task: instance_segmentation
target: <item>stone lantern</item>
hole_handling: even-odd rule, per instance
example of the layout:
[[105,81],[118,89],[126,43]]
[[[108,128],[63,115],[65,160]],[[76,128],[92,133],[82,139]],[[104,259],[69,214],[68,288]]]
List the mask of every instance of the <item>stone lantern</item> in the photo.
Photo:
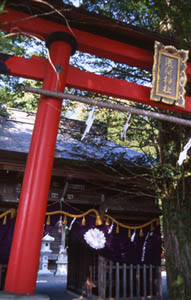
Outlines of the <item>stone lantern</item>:
[[63,224],[61,227],[61,241],[60,250],[58,256],[58,258],[56,262],[57,267],[56,274],[54,275],[59,276],[67,275],[67,266],[68,262],[67,253],[65,246],[65,227]]
[[50,243],[54,241],[55,239],[56,238],[52,237],[48,234],[47,235],[43,237],[42,242],[40,254],[40,261],[38,275],[53,275],[53,273],[49,270],[48,269],[48,258],[49,254],[53,251],[50,248]]

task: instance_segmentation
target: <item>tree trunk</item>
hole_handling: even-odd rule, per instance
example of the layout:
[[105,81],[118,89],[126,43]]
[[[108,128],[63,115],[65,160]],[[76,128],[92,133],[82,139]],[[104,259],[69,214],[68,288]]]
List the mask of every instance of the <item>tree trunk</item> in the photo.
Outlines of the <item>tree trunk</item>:
[[188,139],[191,135],[190,129],[174,125],[169,125],[164,122],[158,123],[159,133],[159,163],[155,171],[158,188],[159,197],[162,202],[163,222],[163,231],[167,274],[168,296],[168,300],[191,300],[191,196],[191,165],[190,154],[188,151],[186,159],[181,166],[177,165],[179,154],[188,141]]
[[191,211],[188,209],[178,209],[170,208],[169,203],[173,203],[166,199],[163,202],[163,226],[164,234],[165,252],[167,273],[168,295],[168,300],[191,300],[191,221]]

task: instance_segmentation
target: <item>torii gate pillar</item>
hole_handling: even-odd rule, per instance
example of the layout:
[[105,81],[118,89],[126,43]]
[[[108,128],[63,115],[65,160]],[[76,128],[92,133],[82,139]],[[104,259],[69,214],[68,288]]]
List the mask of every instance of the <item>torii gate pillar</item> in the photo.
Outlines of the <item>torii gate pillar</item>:
[[[35,290],[42,236],[51,176],[55,148],[61,110],[62,102],[61,100],[41,96],[39,104],[29,152],[25,171],[18,211],[15,228],[11,251],[8,267],[5,285],[5,291],[14,294],[33,294]],[[75,52],[76,44],[75,39],[69,34],[61,32],[54,32],[48,36],[47,43],[49,50],[51,61],[53,65],[47,63],[46,73],[44,76],[43,88],[56,91],[64,91],[70,55]]]

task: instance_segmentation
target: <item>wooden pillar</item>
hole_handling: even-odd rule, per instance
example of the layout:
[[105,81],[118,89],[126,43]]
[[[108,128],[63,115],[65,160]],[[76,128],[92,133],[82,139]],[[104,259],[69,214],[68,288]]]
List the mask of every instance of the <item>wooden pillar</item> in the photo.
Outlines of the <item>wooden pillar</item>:
[[103,299],[105,299],[106,289],[106,259],[104,257],[98,256],[98,296],[100,300]]
[[[62,104],[61,100],[50,98],[52,97],[41,97],[39,104],[29,152],[25,171],[18,211],[15,228],[8,268],[5,285],[5,291],[16,294],[33,294],[35,290],[42,236],[48,197],[54,154]],[[51,61],[55,68],[48,62],[46,72],[44,78],[43,87],[55,91],[64,91],[66,81],[67,71],[70,56],[76,45],[75,40],[71,35],[60,32],[54,32],[48,36],[47,43],[49,50]]]

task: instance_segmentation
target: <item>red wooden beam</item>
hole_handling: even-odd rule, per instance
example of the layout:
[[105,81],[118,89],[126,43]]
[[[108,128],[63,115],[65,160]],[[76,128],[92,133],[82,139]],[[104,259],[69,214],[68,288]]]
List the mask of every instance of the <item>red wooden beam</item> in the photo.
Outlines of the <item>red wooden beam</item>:
[[[143,69],[151,71],[153,63],[153,52],[130,45],[128,43],[123,43],[103,37],[83,31],[72,28],[71,29],[64,25],[60,24],[37,17],[34,17],[25,13],[10,9],[6,9],[7,14],[1,14],[1,18],[0,29],[10,32],[17,32],[24,35],[33,35],[43,40],[53,31],[62,31],[66,32],[73,33],[78,43],[78,50],[82,52],[88,53],[105,58],[113,60],[117,62],[124,63]],[[188,81],[191,82],[191,64],[189,61],[188,65],[187,72]]]
[[[113,79],[93,74],[89,72],[84,72],[76,68],[70,66],[67,79],[67,86],[102,94],[109,95],[120,98],[134,101],[157,107],[163,109],[185,113],[191,112],[190,98],[187,98],[185,109],[175,106],[171,106],[152,101],[150,99],[150,88],[117,79]],[[132,65],[151,71],[153,60],[153,53],[149,51],[123,43],[112,40],[82,31],[75,29],[71,29],[77,38],[78,48],[81,51],[86,52]],[[1,23],[0,27],[11,32],[13,31],[19,32],[22,34],[29,34],[37,36],[43,40],[54,29],[56,31],[62,30],[67,32],[70,30],[64,25],[60,24],[40,18],[31,16],[27,14],[14,10],[8,9],[6,14],[1,15],[2,22],[6,22],[6,24]],[[11,75],[23,77],[38,80],[43,80],[44,76],[44,65],[45,59],[39,57],[35,57],[29,60],[19,57],[11,57],[6,62],[7,67],[11,70]],[[188,81],[191,81],[191,64],[188,63],[187,73]]]
[[117,98],[129,100],[140,103],[153,106],[158,108],[172,111],[176,112],[187,113],[191,112],[191,97],[186,97],[186,101],[185,108],[182,108],[174,105],[172,106],[150,100],[150,92],[151,88],[134,83],[118,79],[115,79],[104,76],[94,74],[89,72],[85,72],[78,69],[74,67],[70,66],[67,79],[67,86],[87,90],[90,92],[111,96]]
[[6,9],[7,13],[1,15],[1,20],[0,29],[10,32],[18,32],[24,35],[33,35],[43,40],[53,31],[61,31],[68,32],[74,34],[78,44],[78,50],[82,52],[89,53],[101,57],[110,59],[119,62],[124,63],[144,69],[151,70],[153,61],[153,55],[150,51],[133,46],[106,38],[93,34],[72,28],[72,33],[67,26],[43,19],[42,18],[34,17],[25,13],[10,9]]
[[[26,78],[35,80],[39,81],[43,81],[45,74],[45,69],[47,61],[47,60],[41,57],[35,56],[34,56],[30,59],[24,58],[22,57],[12,56],[5,60],[4,61],[4,65],[5,63],[7,69],[11,72],[7,73],[7,74],[12,76]],[[1,54],[0,56],[0,61],[1,59]]]
[[[111,96],[118,98],[129,100],[137,102],[167,110],[184,113],[191,113],[191,99],[188,97],[186,97],[186,102],[185,109],[177,106],[170,106],[166,104],[161,103],[150,100],[150,88],[144,86],[129,82],[123,80],[110,78],[105,76],[97,75],[89,72],[85,72],[73,66],[69,66],[66,85],[69,87],[71,87],[82,90],[86,90],[90,92]],[[6,64],[7,68],[10,69],[10,75],[32,79],[42,81],[45,73],[46,59],[34,56],[30,59],[18,57],[11,57],[7,59]]]

